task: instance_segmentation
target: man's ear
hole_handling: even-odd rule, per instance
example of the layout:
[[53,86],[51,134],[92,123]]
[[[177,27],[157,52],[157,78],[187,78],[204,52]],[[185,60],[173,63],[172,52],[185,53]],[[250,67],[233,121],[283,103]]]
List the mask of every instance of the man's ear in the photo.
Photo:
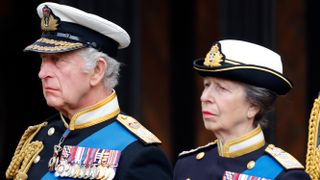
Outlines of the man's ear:
[[107,64],[105,60],[103,58],[99,58],[97,61],[96,65],[92,72],[90,80],[90,85],[93,86],[94,86],[101,82],[101,81],[104,77],[106,68],[107,68]]

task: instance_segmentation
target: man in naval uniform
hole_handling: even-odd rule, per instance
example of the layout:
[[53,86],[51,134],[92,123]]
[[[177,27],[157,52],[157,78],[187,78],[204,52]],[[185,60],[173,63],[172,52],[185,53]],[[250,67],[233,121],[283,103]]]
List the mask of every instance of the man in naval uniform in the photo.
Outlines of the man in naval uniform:
[[42,33],[41,38],[24,49],[26,51],[39,53],[41,60],[41,66],[38,75],[42,83],[43,93],[48,105],[55,108],[58,113],[39,125],[31,126],[25,131],[17,147],[11,162],[6,172],[6,179],[116,179],[120,180],[151,179],[158,180],[172,179],[172,171],[170,162],[159,146],[160,140],[145,128],[135,119],[122,113],[118,104],[116,93],[114,89],[118,82],[119,70],[120,63],[114,59],[118,49],[127,47],[130,42],[130,37],[122,28],[107,20],[72,7],[49,2],[40,4],[36,9],[41,19],[41,27]]

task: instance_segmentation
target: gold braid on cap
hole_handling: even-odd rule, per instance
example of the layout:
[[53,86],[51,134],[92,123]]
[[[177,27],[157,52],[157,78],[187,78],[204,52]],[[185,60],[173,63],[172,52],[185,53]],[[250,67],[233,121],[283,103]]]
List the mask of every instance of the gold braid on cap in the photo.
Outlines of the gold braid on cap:
[[27,130],[26,130],[21,138],[15,151],[14,155],[6,172],[6,178],[9,179],[19,179],[24,180],[28,178],[27,173],[30,168],[32,163],[36,157],[41,151],[43,148],[43,143],[39,141],[35,141],[31,142],[35,135],[39,132],[41,128],[47,125],[47,121],[35,126],[29,126]]
[[312,180],[319,180],[320,178],[320,147],[318,143],[319,125],[319,121],[320,115],[319,117],[320,109],[320,95],[314,102],[309,121],[309,127],[308,132],[309,130],[308,139],[307,149],[306,162],[306,171],[310,176]]

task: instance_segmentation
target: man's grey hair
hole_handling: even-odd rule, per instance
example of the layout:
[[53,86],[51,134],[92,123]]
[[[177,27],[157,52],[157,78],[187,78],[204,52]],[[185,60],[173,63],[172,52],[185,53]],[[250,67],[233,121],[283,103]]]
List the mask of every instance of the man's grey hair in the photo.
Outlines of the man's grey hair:
[[258,108],[259,110],[255,117],[254,121],[254,125],[258,125],[258,124],[263,127],[264,127],[268,124],[268,120],[266,118],[267,113],[271,111],[273,108],[278,95],[274,92],[265,88],[253,86],[248,84],[244,84],[245,89],[246,93],[246,97],[247,101]]
[[89,47],[90,48],[84,48],[80,50],[80,55],[84,60],[85,62],[84,71],[87,72],[92,69],[95,68],[97,61],[99,58],[103,58],[106,62],[107,66],[104,77],[103,82],[104,80],[104,87],[109,90],[113,89],[118,83],[119,78],[120,64],[118,61],[104,53],[97,50]]

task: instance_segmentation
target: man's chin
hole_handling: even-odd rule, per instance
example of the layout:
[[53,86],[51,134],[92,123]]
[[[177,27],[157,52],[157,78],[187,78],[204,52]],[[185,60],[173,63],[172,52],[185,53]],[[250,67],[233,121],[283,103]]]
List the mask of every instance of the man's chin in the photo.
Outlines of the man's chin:
[[58,108],[62,106],[62,102],[60,101],[55,100],[48,98],[46,100],[48,106],[52,107],[57,109]]

